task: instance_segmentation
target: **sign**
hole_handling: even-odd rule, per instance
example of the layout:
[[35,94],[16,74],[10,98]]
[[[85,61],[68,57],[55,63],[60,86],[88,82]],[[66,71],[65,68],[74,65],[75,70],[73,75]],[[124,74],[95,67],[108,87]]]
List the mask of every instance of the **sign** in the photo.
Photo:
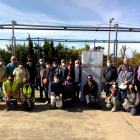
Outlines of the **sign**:
[[61,108],[62,106],[62,98],[58,99],[56,99],[56,107]]
[[103,58],[103,52],[101,51],[82,51],[82,71],[81,75],[82,81],[81,79],[82,84],[81,89],[82,87],[81,92],[81,100],[84,100],[83,93],[83,87],[88,75],[92,75],[93,77],[93,78],[98,85],[98,97],[101,98],[101,91],[102,85],[101,87],[102,74]]

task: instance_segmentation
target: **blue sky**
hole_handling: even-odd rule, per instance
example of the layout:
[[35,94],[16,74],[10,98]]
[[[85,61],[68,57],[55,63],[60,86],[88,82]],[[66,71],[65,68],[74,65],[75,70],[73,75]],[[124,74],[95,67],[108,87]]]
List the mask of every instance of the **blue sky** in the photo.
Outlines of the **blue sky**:
[[[140,16],[139,12],[140,6],[140,1],[138,0],[80,0],[23,0],[25,1],[17,0],[0,0],[0,24],[6,24],[11,23],[11,20],[15,20],[19,24],[32,24],[55,25],[68,25],[77,26],[75,25],[83,26],[81,25],[88,26],[109,26],[109,19],[114,18],[116,19],[112,22],[112,26],[117,23],[118,23],[120,27],[140,27]],[[101,40],[99,39],[108,40],[108,32],[88,32],[58,31],[32,31],[24,30],[26,31],[19,30],[15,30],[15,37],[24,39],[28,37],[28,33],[30,33],[31,37],[38,37],[60,39],[58,38],[73,39],[94,39]],[[135,33],[118,33],[118,40],[140,40],[140,33]],[[127,50],[127,55],[131,58],[131,49],[136,50],[140,53],[140,44],[119,44],[119,50],[122,45],[127,45],[125,46],[132,48]],[[12,30],[0,30],[0,38],[12,38]],[[74,45],[78,48],[82,47],[86,43],[80,43],[63,43],[69,47]],[[96,47],[99,45],[105,47],[104,53],[107,54],[107,48],[108,44],[104,44],[96,43]],[[0,41],[0,47],[5,49],[5,44],[9,44],[10,42]],[[111,39],[114,40],[115,38],[115,33],[111,32]],[[113,51],[113,44],[111,44],[111,54]],[[88,43],[92,48],[94,45],[93,43]]]

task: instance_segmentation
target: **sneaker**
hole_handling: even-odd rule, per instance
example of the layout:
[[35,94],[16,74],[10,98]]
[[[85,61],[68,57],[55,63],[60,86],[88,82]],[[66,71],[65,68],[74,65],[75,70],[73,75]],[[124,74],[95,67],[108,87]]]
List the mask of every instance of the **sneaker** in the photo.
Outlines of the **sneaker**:
[[47,106],[48,102],[47,99],[45,103]]
[[117,111],[116,108],[113,107],[111,111],[112,112],[116,112]]
[[6,107],[5,111],[10,111],[11,109],[11,107]]

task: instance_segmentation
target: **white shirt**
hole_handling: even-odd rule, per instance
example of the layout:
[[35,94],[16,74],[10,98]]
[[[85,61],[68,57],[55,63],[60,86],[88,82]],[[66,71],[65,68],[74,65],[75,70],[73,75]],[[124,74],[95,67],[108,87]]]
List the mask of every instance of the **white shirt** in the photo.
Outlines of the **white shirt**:
[[79,82],[79,70],[80,72],[79,67],[77,68],[75,67],[75,78],[74,82]]

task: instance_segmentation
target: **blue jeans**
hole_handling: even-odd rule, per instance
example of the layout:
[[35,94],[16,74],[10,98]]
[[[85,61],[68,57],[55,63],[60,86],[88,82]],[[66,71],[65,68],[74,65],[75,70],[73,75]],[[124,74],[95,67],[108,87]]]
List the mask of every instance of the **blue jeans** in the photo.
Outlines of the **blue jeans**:
[[111,86],[111,84],[107,84],[105,85],[106,97],[109,95],[109,91]]
[[48,85],[44,87],[46,100],[48,100],[48,89],[49,85]]
[[11,99],[11,101],[7,101],[7,98],[8,97],[4,96],[6,104],[6,107],[12,107],[12,109],[17,109],[17,99],[16,99],[12,97],[10,97]]
[[124,103],[124,100],[126,96],[127,87],[125,90],[121,90],[121,93],[122,103]]
[[133,115],[134,117],[134,114],[135,116],[138,110],[138,106],[134,107],[136,108],[131,108],[130,112],[132,116]]

